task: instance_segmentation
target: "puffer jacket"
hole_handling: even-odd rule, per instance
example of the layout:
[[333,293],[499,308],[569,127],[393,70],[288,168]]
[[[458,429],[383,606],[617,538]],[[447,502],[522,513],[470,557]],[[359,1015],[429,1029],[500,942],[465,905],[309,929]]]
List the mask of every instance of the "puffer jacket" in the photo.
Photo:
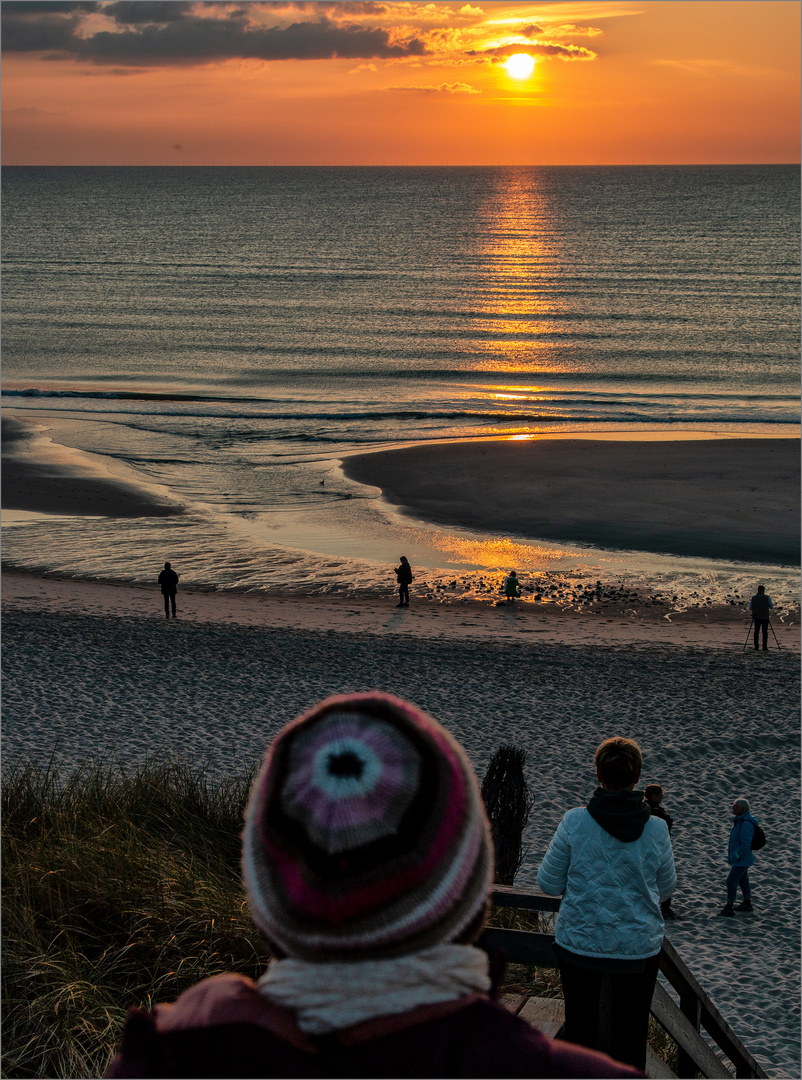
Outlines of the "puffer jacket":
[[564,896],[555,924],[556,944],[576,954],[601,958],[642,959],[654,956],[661,948],[665,929],[659,903],[673,895],[677,880],[667,824],[658,817],[649,817],[638,839],[627,842],[618,839],[602,828],[585,807],[567,811],[560,823],[538,871],[537,882],[544,893]]
[[751,846],[751,842],[754,836],[755,826],[759,822],[747,811],[735,818],[730,835],[728,849],[728,863],[732,866],[750,867],[754,864],[755,859]]

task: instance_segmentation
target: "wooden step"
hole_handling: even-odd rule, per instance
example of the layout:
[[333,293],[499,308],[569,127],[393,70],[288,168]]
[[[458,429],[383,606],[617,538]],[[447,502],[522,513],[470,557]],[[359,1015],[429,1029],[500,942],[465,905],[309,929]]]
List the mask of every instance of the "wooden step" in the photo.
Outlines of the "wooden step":
[[[532,996],[527,998],[525,994],[513,993],[502,995],[499,1000],[507,1008],[552,1039],[564,1022],[564,1001],[559,998],[547,998]],[[647,1076],[656,1080],[676,1080],[676,1073],[647,1045],[646,1060],[646,1070]]]

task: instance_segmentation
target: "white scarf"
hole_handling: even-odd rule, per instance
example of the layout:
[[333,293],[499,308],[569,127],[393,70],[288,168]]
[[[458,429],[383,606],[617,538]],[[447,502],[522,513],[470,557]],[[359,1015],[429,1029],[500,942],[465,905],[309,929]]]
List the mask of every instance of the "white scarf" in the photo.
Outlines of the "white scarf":
[[423,1005],[453,1000],[475,993],[487,993],[490,988],[487,954],[474,946],[443,944],[415,953],[392,959],[365,960],[353,962],[316,963],[289,958],[272,960],[258,984],[261,993],[270,1001],[293,1010],[300,1030],[311,1035],[321,1035],[353,1026],[376,1016],[402,1013]]

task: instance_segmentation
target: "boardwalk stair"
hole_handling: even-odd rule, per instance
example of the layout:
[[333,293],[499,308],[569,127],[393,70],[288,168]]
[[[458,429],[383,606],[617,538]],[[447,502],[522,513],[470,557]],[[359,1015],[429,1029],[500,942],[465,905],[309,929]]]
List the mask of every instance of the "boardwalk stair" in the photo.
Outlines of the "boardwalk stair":
[[[651,1004],[652,1015],[679,1047],[678,1076],[682,1078],[766,1078],[766,1074],[723,1017],[666,937],[659,960],[660,971],[679,998],[678,1004],[659,980]],[[509,963],[546,968],[556,968],[556,958],[552,949],[553,935],[528,931],[488,927],[479,944],[490,953],[502,951]],[[548,1035],[556,1033],[563,1020],[563,1001],[559,999],[507,995],[503,1004]],[[554,912],[559,909],[560,899],[513,888],[495,885],[491,897],[493,905],[542,912]],[[654,1077],[671,1077],[675,1075],[661,1059],[652,1053],[647,1058],[648,1075]],[[701,1035],[702,1029],[719,1052]]]

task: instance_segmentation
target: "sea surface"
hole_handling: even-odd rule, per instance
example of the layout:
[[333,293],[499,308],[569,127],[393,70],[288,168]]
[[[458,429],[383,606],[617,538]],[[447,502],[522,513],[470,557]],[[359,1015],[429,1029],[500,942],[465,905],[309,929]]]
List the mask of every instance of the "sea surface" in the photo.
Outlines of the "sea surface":
[[344,478],[337,464],[346,454],[429,440],[550,434],[615,437],[799,435],[800,170],[791,166],[713,167],[387,168],[6,168],[3,173],[3,403],[68,451],[62,459],[127,476],[189,508],[181,518],[121,520],[6,513],[5,560],[13,566],[109,580],[152,580],[153,566],[172,556],[194,587],[339,592],[393,587],[388,568],[402,550],[434,576],[517,566],[527,573],[632,574],[717,589],[735,570],[714,560],[684,560],[436,528],[395,514],[370,490]]

